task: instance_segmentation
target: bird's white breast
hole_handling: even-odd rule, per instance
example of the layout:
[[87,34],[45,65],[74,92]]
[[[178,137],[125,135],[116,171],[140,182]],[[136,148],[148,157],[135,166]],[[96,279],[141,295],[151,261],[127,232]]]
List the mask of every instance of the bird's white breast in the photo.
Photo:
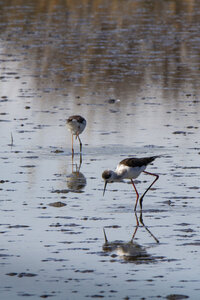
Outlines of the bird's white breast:
[[81,134],[85,128],[86,124],[86,122],[82,122],[82,123],[79,122],[75,119],[74,119],[69,123],[67,124],[69,129],[72,133],[74,135]]
[[140,173],[144,171],[146,167],[145,165],[140,167],[136,166],[138,167],[131,167],[121,164],[120,163],[117,167],[115,172],[119,175],[120,175],[122,179],[133,179],[137,178],[140,174]]

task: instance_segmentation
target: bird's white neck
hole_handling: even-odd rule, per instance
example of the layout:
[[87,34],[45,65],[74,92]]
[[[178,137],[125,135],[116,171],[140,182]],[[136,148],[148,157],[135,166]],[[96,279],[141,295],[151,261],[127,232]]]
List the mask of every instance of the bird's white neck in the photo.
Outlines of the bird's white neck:
[[123,174],[119,173],[115,171],[112,171],[112,175],[110,179],[112,181],[121,181],[123,178]]

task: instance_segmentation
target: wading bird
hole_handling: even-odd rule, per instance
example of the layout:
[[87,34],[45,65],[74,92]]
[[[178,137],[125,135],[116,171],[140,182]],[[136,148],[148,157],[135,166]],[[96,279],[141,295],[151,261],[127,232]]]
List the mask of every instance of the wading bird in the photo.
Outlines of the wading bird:
[[67,120],[67,125],[70,131],[71,131],[72,137],[72,155],[74,155],[73,140],[73,136],[77,137],[76,138],[76,139],[78,138],[80,145],[80,152],[82,152],[82,144],[79,136],[84,130],[86,126],[86,121],[82,116],[78,115],[72,115],[74,116],[70,116]]
[[105,182],[103,194],[104,196],[106,188],[108,182],[109,183],[120,181],[123,181],[123,179],[130,179],[136,193],[136,201],[134,209],[134,211],[136,211],[137,203],[138,203],[139,195],[135,185],[133,179],[135,179],[143,172],[146,174],[151,175],[156,177],[155,179],[143,194],[140,198],[139,203],[140,201],[140,207],[142,211],[142,204],[143,198],[147,192],[158,179],[159,177],[158,175],[153,173],[147,172],[145,170],[148,164],[149,164],[155,160],[155,159],[160,156],[150,156],[152,157],[136,158],[127,158],[121,161],[118,165],[115,171],[109,170],[105,170],[102,174],[102,178],[103,178]]

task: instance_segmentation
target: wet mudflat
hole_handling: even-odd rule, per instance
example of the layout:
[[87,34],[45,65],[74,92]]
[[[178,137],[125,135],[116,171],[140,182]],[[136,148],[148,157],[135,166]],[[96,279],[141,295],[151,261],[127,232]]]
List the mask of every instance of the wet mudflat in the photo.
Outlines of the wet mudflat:
[[[200,279],[199,261],[200,247],[199,187],[200,155],[199,135],[200,117],[199,68],[200,26],[198,1],[125,1],[83,1],[13,1],[0,2],[1,15],[0,52],[0,136],[1,140],[0,161],[1,166],[0,185],[0,236],[1,240],[0,255],[0,291],[2,299],[36,299],[41,298],[64,299],[93,299],[97,298],[112,299],[198,299]],[[144,198],[142,215],[139,210],[134,214],[135,194],[130,182],[108,184],[104,198],[101,174],[107,168],[114,169],[119,161],[129,156],[145,156],[162,155],[147,170],[160,176],[154,187]],[[65,125],[67,117],[73,114],[82,114],[87,120],[87,126],[81,137],[83,144],[83,154],[79,154],[79,143],[75,140],[75,157],[71,157],[71,137]],[[153,179],[144,174],[135,181],[141,195]]]

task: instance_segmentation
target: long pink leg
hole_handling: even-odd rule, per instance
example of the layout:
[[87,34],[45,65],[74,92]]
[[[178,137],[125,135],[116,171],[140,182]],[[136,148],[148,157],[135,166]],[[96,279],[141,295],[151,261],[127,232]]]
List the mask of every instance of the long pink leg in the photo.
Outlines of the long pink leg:
[[136,193],[136,197],[137,195],[136,200],[134,211],[136,211],[137,203],[138,203],[139,195],[134,183],[132,179],[131,178],[131,182],[133,186]]
[[147,189],[140,198],[140,201],[139,199],[141,209],[142,211],[142,204],[143,198],[148,191],[157,180],[158,180],[159,176],[159,175],[145,171],[142,171],[145,173],[149,175],[156,176],[156,178],[155,179]]

